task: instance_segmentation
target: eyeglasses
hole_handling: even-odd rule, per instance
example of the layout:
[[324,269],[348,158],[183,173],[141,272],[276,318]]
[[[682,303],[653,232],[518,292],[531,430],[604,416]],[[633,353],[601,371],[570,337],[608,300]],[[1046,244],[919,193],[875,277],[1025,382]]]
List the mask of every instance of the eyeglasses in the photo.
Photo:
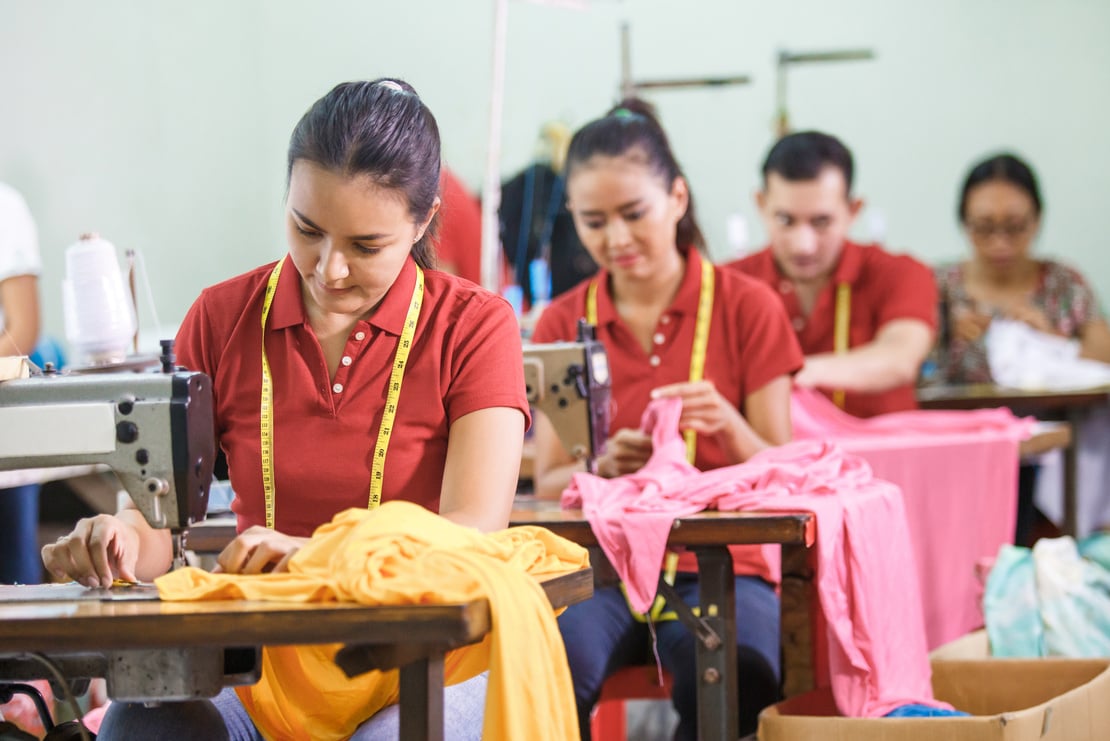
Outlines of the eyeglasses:
[[1021,220],[1016,220],[997,222],[984,221],[980,222],[974,221],[966,222],[966,228],[973,238],[986,240],[996,235],[1011,239],[1019,237],[1027,233],[1034,223],[1036,218],[1030,217]]

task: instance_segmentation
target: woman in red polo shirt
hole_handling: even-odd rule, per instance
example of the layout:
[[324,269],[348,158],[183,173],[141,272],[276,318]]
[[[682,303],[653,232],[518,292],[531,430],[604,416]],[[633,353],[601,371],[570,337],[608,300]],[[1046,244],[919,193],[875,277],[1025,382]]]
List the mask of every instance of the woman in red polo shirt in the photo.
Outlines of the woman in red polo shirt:
[[[188,312],[177,337],[177,355],[183,366],[209,374],[213,383],[216,434],[228,462],[240,535],[218,557],[219,568],[235,574],[280,570],[315,528],[343,509],[398,499],[413,501],[453,521],[487,531],[507,527],[527,418],[518,325],[508,302],[468,282],[432,269],[432,233],[439,204],[440,144],[435,118],[408,84],[389,79],[340,84],[311,107],[296,126],[289,146],[286,220],[289,254],[283,259],[206,289]],[[137,510],[129,508],[114,516],[102,515],[79,522],[73,533],[44,549],[44,562],[55,575],[107,586],[115,578],[150,580],[167,570],[172,557],[168,532],[151,530]],[[108,737],[162,737],[162,730],[197,738],[223,724],[234,738],[253,738],[257,732],[233,692],[225,689],[213,706],[166,702],[159,717],[126,705],[109,712],[101,731]],[[480,736],[483,686],[465,690],[472,680],[447,693],[447,718],[454,732]]]
[[[575,133],[568,154],[567,200],[581,240],[601,269],[600,274],[557,298],[540,317],[532,339],[536,342],[573,340],[580,316],[595,324],[608,353],[613,392],[612,434],[597,465],[601,476],[612,477],[640,470],[651,454],[651,439],[638,431],[641,415],[651,399],[674,395],[684,400],[680,428],[695,432],[694,465],[704,470],[742,462],[765,447],[790,440],[789,399],[792,375],[804,361],[780,302],[765,286],[734,271],[721,271],[699,253],[705,244],[696,222],[690,190],[662,129],[647,104],[629,100]],[[569,608],[559,619],[574,680],[582,737],[590,738],[589,717],[605,678],[624,665],[651,660],[651,641],[644,617],[632,615],[619,588],[598,589],[592,599]],[[741,731],[754,732],[757,712],[777,699],[779,679],[779,608],[775,590],[778,566],[764,561],[757,548],[735,548]],[[660,660],[674,678],[673,703],[681,718],[676,739],[697,739],[695,639],[679,622],[656,623]],[[558,496],[581,466],[566,455],[549,421],[537,414],[535,479],[540,496]],[[682,554],[675,585],[686,603],[697,605],[696,564],[691,554]]]

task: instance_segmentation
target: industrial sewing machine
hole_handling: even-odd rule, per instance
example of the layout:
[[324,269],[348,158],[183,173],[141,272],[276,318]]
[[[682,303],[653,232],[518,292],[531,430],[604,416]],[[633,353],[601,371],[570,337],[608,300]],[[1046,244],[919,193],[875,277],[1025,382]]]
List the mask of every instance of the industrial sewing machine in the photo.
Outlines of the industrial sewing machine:
[[[0,471],[103,463],[113,471],[150,526],[169,529],[173,540],[175,566],[184,563],[184,533],[205,517],[215,455],[211,382],[205,374],[177,369],[170,341],[163,341],[159,373],[107,367],[62,374],[49,369],[37,375],[0,382]],[[119,649],[108,652],[64,652],[50,657],[61,674],[70,679],[106,676],[112,696],[122,699],[187,699],[215,694],[223,685],[257,680],[256,650],[234,652],[222,649],[173,651]],[[107,601],[156,598],[153,587],[94,589],[73,585],[1,587],[7,600],[51,600],[47,605],[27,606],[25,610],[78,610],[75,600]],[[0,682],[50,676],[33,656],[0,654]],[[64,639],[55,644],[63,650]]]
[[[104,372],[73,375],[52,373],[0,383],[0,470],[102,462],[114,470],[149,524],[175,533],[175,551],[182,547],[181,534],[204,518],[215,455],[210,381],[205,375],[175,369],[169,349],[164,349],[162,373]],[[224,646],[216,635],[209,645],[131,648],[135,636],[98,634],[84,639],[61,635],[49,657],[65,678],[106,677],[111,698],[141,702],[177,701],[212,696],[225,686],[256,682],[261,671],[257,646]],[[589,465],[600,453],[608,434],[610,382],[606,352],[588,327],[582,327],[577,342],[525,346],[524,368],[529,401],[548,415],[569,452]],[[159,618],[190,607],[159,607],[149,602],[129,608],[127,591],[87,590],[79,585],[53,585],[59,599],[95,600],[82,608],[65,601],[23,607],[46,621],[63,610],[77,619],[106,618],[130,620],[137,626],[156,625]],[[24,655],[0,653],[0,683],[49,676],[36,661]],[[174,643],[173,637],[143,637],[149,643]]]
[[215,455],[211,385],[207,375],[175,368],[171,341],[164,341],[160,372],[136,372],[107,369],[90,372],[61,374],[51,370],[31,377],[0,382],[0,471],[86,464],[105,464],[117,474],[122,485],[149,524],[156,528],[168,528],[173,536],[175,561],[183,557],[183,534],[191,525],[205,518]]
[[577,341],[543,344],[524,344],[524,373],[528,402],[550,419],[566,449],[576,459],[585,461],[592,473],[597,459],[602,452],[609,430],[611,382],[607,358],[603,345],[596,339],[595,330],[583,320],[579,324]]

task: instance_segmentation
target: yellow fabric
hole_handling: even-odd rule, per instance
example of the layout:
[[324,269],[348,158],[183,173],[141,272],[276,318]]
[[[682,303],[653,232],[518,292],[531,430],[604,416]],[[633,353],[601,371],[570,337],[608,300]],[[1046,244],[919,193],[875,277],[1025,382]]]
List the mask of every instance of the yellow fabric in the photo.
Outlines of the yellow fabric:
[[[356,602],[370,605],[453,604],[485,596],[491,605],[492,631],[482,642],[449,652],[445,662],[446,682],[454,685],[489,668],[483,737],[488,741],[527,739],[558,741],[578,738],[575,702],[563,645],[550,604],[536,579],[568,573],[589,566],[586,550],[539,527],[516,527],[489,534],[456,525],[410,502],[391,501],[374,510],[348,509],[317,529],[310,541],[290,560],[288,573],[255,575],[212,574],[192,567],[171,572],[156,581],[162,600],[253,599],[298,602]],[[333,662],[338,644],[264,648],[261,682],[237,691],[265,739],[346,739],[362,721],[398,699],[398,671],[374,672],[348,679]]]

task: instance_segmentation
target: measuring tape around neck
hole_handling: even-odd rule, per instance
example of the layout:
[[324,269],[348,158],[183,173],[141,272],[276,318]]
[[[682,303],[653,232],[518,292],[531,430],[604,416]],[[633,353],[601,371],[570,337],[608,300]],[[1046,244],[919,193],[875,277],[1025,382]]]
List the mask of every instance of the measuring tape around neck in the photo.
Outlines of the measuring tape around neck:
[[[703,380],[715,286],[715,276],[713,264],[704,258],[701,263],[701,279],[693,342],[691,351],[689,381],[694,382]],[[587,287],[586,308],[586,319],[589,324],[597,326],[597,295],[599,279],[593,279]],[[692,430],[686,430],[683,434],[686,445],[688,461],[693,464],[696,452],[696,433]]]
[[[834,319],[834,353],[843,354],[849,350],[849,335],[851,308],[851,285],[845,281],[837,284]],[[845,404],[845,391],[841,389],[835,389],[832,398],[837,407],[843,409]]]
[[[424,292],[424,274],[420,266],[416,265],[416,280],[392,367],[386,400],[372,461],[368,508],[373,509],[380,505],[385,460],[392,431],[406,366],[422,304]],[[261,318],[262,338],[262,384],[260,410],[261,462],[265,504],[266,527],[273,530],[275,526],[275,486],[273,456],[273,382],[265,346],[265,327],[285,259],[276,264],[269,277],[263,301]]]

